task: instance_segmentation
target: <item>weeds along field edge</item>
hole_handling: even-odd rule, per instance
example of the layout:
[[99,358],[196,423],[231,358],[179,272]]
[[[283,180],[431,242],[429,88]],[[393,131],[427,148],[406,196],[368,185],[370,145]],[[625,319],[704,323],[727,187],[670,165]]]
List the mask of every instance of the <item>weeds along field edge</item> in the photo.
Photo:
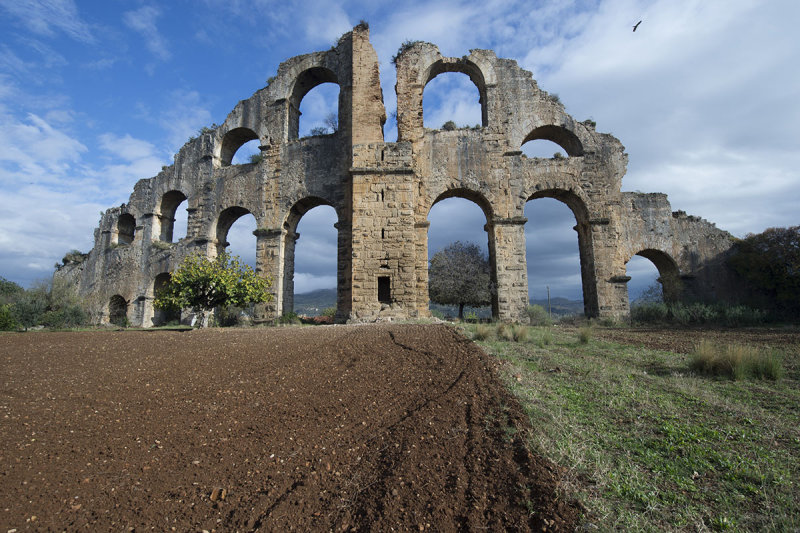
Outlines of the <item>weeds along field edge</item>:
[[[502,377],[523,406],[534,428],[527,439],[532,450],[567,468],[561,485],[566,496],[575,497],[586,507],[585,526],[601,530],[654,531],[793,531],[800,528],[800,407],[800,380],[796,344],[789,350],[743,347],[736,343],[713,342],[689,355],[602,340],[594,328],[527,327],[525,333],[513,329],[521,326],[466,324],[465,332],[501,362]],[[697,361],[703,353],[724,356],[727,350],[734,360],[754,358],[753,370],[706,372]]]

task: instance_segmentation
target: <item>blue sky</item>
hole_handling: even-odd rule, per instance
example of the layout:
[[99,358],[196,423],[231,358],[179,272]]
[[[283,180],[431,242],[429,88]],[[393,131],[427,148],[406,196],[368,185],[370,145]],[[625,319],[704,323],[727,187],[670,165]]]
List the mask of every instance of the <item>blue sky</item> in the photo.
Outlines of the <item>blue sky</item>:
[[[558,95],[574,118],[596,120],[598,131],[613,133],[631,156],[622,189],[668,193],[673,208],[704,217],[737,236],[800,223],[800,104],[800,45],[795,26],[800,17],[800,3],[794,1],[624,0],[539,2],[525,1],[404,1],[399,8],[388,2],[353,1],[335,3],[217,0],[158,1],[0,0],[0,275],[25,286],[52,275],[53,266],[69,249],[90,250],[100,211],[127,201],[136,180],[153,176],[197,129],[223,120],[236,103],[261,88],[285,58],[327,48],[361,19],[370,22],[371,38],[379,56],[386,111],[395,110],[393,55],[404,40],[425,40],[437,44],[445,55],[462,56],[472,48],[489,48],[529,69],[542,88]],[[571,212],[555,201],[538,200],[528,205],[527,238],[531,289],[538,298],[549,284],[554,295],[580,297],[576,236]],[[318,207],[301,220],[295,283],[299,292],[335,284],[335,252],[332,211]],[[451,118],[462,126],[479,122],[476,91],[465,76],[455,74],[437,77],[425,90],[425,125],[435,128]],[[485,243],[482,214],[474,205],[454,199],[435,206],[430,215],[432,252],[456,239]],[[320,125],[336,98],[335,86],[320,86],[303,100],[301,130]],[[653,279],[653,268],[645,259],[629,264],[632,294]],[[247,221],[235,224],[231,240],[237,253],[253,255]],[[384,131],[389,142],[397,137],[391,120]]]

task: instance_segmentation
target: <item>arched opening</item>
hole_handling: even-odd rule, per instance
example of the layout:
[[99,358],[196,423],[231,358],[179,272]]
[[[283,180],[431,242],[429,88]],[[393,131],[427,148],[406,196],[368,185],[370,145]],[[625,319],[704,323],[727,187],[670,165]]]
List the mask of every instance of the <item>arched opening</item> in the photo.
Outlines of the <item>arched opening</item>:
[[[583,148],[582,144],[576,135],[568,129],[559,126],[547,125],[538,127],[533,130],[523,139],[521,151],[530,157],[557,157],[554,154],[559,153],[563,156],[583,156]],[[528,155],[528,151],[530,151],[532,155]],[[527,149],[525,145],[529,145]]]
[[537,139],[528,141],[522,145],[521,150],[523,154],[529,158],[556,159],[564,159],[568,157],[567,152],[559,145],[551,141],[544,139]]
[[[172,324],[176,324],[180,322],[181,313],[181,309],[155,309],[153,320],[153,326],[160,326]],[[153,296],[158,297],[160,293],[164,290],[171,280],[171,274],[167,271],[156,276],[153,283]]]
[[449,130],[458,128],[486,126],[486,115],[484,101],[480,88],[471,78],[468,74],[456,71],[446,72],[442,71],[431,79],[426,85],[423,94],[423,125],[427,128]]
[[535,193],[526,204],[524,213],[527,220],[525,227],[526,257],[528,282],[528,298],[531,303],[541,305],[555,316],[582,314],[591,317],[597,316],[598,312],[591,248],[591,230],[588,224],[588,214],[582,201],[571,192],[553,190]]
[[297,202],[292,208],[284,224],[284,254],[282,300],[282,313],[295,312],[302,315],[315,316],[322,314],[326,309],[337,306],[338,258],[338,232],[334,225],[338,220],[338,216],[334,208],[321,198],[310,197]]
[[186,201],[186,197],[181,191],[173,190],[164,194],[161,201],[160,214],[160,240],[166,242],[172,242],[176,235],[180,235],[179,239],[186,235],[188,220],[188,212],[184,209],[178,209]]
[[307,70],[300,74],[296,80],[289,102],[289,123],[288,136],[289,140],[307,136],[331,134],[338,130],[339,114],[339,100],[340,94],[338,82],[335,73],[326,68],[316,67]]
[[638,300],[673,302],[680,300],[683,288],[677,263],[667,253],[654,249],[645,249],[634,255],[626,264],[626,273],[631,279],[628,283],[629,300],[632,304]]
[[[485,288],[489,295],[490,304],[476,307],[466,306],[464,310],[465,316],[472,313],[481,318],[486,319],[498,316],[498,305],[497,296],[494,286],[496,282],[494,248],[486,231],[487,223],[492,218],[491,209],[487,201],[480,195],[471,191],[456,189],[440,195],[431,207],[428,217],[429,226],[428,233],[428,250],[429,272],[428,276],[429,292],[432,281],[430,277],[430,263],[434,256],[456,242],[477,245],[480,251],[488,261],[489,271],[488,284]],[[429,307],[434,315],[440,314],[446,317],[457,317],[460,308],[456,303],[444,304],[431,301]]]
[[231,255],[239,257],[240,261],[256,269],[256,244],[257,240],[254,232],[257,228],[257,223],[255,217],[245,207],[235,206],[226,209],[221,212],[217,224],[217,254],[226,251]]
[[109,323],[122,327],[126,327],[128,324],[127,311],[128,313],[128,302],[120,295],[115,295],[110,298],[109,305]]
[[124,245],[132,243],[134,239],[136,225],[135,218],[130,213],[124,213],[119,216],[117,226],[117,244]]
[[222,140],[220,155],[220,161],[223,166],[228,166],[232,164],[238,164],[251,163],[251,156],[255,154],[260,154],[258,135],[253,131],[247,128],[242,127],[232,129],[225,134]]

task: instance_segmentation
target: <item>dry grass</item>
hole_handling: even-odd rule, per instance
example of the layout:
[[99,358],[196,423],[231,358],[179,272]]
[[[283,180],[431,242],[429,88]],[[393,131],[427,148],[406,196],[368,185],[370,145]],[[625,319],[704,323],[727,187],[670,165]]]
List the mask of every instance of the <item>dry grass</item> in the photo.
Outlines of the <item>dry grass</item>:
[[529,329],[527,326],[515,324],[511,326],[511,333],[512,339],[516,342],[527,342],[529,335]]
[[592,329],[588,326],[584,326],[579,329],[578,334],[578,339],[581,344],[588,344],[592,336]]
[[474,339],[482,341],[488,339],[491,335],[492,331],[491,327],[485,324],[476,324],[474,334]]
[[690,365],[692,370],[707,374],[719,376],[725,376],[735,380],[744,379],[749,377],[762,379],[777,380],[783,376],[783,369],[778,354],[773,351],[735,343],[721,345],[704,339],[697,346],[692,354]]

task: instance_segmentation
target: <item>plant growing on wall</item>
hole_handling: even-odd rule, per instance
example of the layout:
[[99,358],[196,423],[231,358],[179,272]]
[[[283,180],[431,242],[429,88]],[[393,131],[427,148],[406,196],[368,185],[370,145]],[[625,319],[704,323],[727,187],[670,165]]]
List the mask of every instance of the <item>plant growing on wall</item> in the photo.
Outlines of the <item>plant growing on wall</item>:
[[431,301],[443,305],[459,305],[459,319],[463,319],[464,306],[480,307],[491,303],[491,281],[489,260],[476,244],[456,241],[438,252],[431,258],[429,272],[429,296]]
[[242,307],[248,304],[269,301],[272,296],[268,291],[271,286],[271,280],[257,275],[250,266],[241,263],[240,259],[225,252],[218,255],[216,259],[210,260],[201,253],[197,252],[187,257],[172,274],[169,283],[156,296],[154,307],[164,310],[190,308],[200,315],[200,326],[207,326],[207,312],[217,307],[226,306]]

